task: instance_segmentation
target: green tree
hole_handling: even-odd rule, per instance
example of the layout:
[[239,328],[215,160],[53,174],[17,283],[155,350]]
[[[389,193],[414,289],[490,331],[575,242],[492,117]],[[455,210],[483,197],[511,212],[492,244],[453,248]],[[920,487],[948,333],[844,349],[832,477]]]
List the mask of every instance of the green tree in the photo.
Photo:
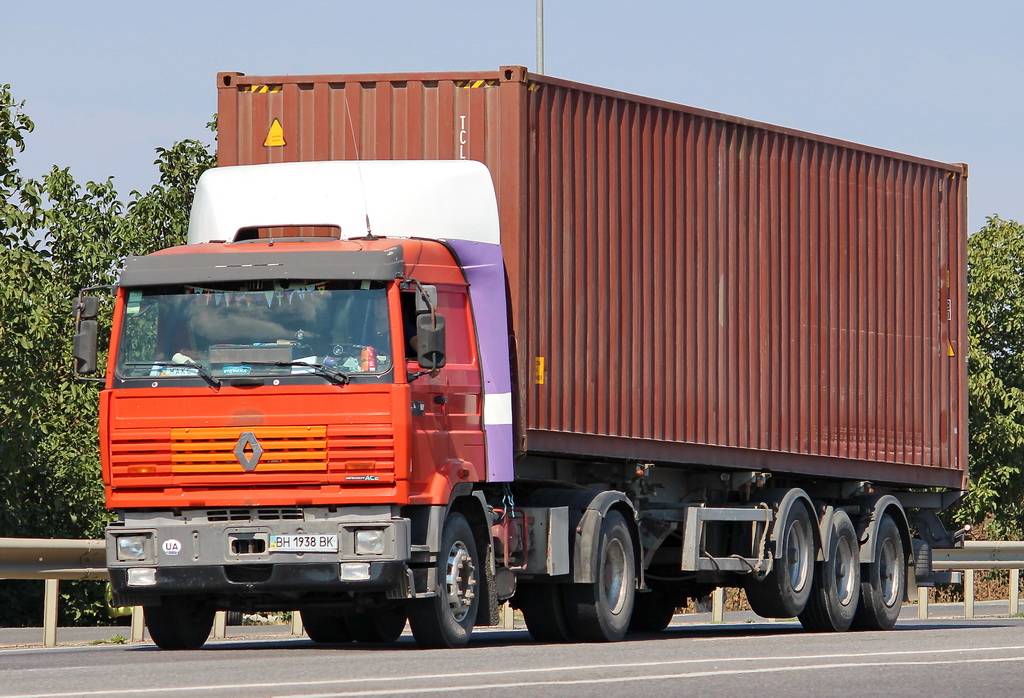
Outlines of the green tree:
[[1024,530],[1024,225],[991,216],[983,228],[968,239],[969,411],[971,491],[954,516],[959,523],[983,524],[992,538],[1020,538]]
[[[190,204],[198,176],[215,162],[209,147],[195,140],[183,141],[157,152],[159,182],[143,193],[132,191],[127,204],[120,200],[112,179],[80,185],[67,169],[54,168],[39,182],[20,175],[15,156],[25,148],[25,135],[34,128],[21,103],[15,102],[7,85],[0,87],[0,193],[2,197],[2,245],[0,249],[0,465],[0,529],[6,536],[93,538],[101,536],[106,519],[97,443],[98,415],[95,387],[73,376],[71,301],[81,288],[113,283],[125,257],[185,242]],[[41,619],[41,583],[0,582],[0,626],[38,623]],[[64,623],[103,620],[103,586],[77,582],[62,608]]]

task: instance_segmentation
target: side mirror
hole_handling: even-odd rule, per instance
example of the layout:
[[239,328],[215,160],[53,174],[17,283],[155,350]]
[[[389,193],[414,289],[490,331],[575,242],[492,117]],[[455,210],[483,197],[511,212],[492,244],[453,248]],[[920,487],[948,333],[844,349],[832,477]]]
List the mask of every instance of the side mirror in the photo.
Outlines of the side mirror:
[[90,375],[96,372],[97,367],[98,325],[97,319],[99,308],[99,297],[81,295],[73,301],[73,313],[76,319],[76,332],[73,342],[73,356],[76,360],[75,371],[81,375]]
[[441,368],[446,364],[445,351],[445,326],[444,317],[439,314],[423,314],[416,317],[417,336],[417,349],[419,366],[424,369],[433,371]]
[[73,355],[76,361],[75,372],[81,375],[90,375],[96,372],[97,364],[98,322],[94,319],[80,320],[77,324],[77,331],[74,337],[73,346]]

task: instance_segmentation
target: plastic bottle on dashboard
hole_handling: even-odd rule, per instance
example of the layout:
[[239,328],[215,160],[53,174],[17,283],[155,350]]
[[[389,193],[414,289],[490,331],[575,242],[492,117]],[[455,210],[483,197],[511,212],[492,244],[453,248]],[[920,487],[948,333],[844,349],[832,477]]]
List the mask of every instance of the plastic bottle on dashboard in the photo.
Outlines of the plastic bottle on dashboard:
[[377,369],[376,353],[374,347],[370,346],[362,348],[360,360],[360,371],[376,371]]

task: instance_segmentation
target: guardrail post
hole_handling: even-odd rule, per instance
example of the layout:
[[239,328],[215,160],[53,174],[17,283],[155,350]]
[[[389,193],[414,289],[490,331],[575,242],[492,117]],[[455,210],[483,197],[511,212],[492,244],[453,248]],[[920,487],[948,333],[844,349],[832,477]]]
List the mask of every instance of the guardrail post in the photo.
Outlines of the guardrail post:
[[213,631],[213,637],[216,639],[224,639],[226,636],[226,629],[227,625],[226,621],[227,615],[226,611],[221,610],[216,612],[215,617]]
[[144,639],[144,607],[140,606],[133,606],[131,618],[131,642],[136,643],[141,643]]
[[1011,569],[1009,576],[1009,615],[1014,616],[1019,615],[1020,581],[1020,569]]
[[918,619],[927,619],[929,615],[929,604],[931,588],[929,587],[918,587]]
[[975,570],[971,569],[964,571],[964,578],[963,582],[965,609],[965,618],[975,618],[975,613],[974,604],[975,600],[974,583]]
[[720,623],[724,622],[724,613],[725,591],[725,587],[717,587],[712,594],[712,623]]
[[514,611],[510,604],[507,602],[502,605],[503,628],[507,630],[514,630],[515,626],[514,617]]
[[301,616],[301,612],[297,611],[293,611],[292,616],[291,635],[296,636],[301,636],[303,633],[303,626]]
[[57,612],[59,584],[59,580],[47,578],[45,582],[44,611],[44,646],[49,647],[56,646]]

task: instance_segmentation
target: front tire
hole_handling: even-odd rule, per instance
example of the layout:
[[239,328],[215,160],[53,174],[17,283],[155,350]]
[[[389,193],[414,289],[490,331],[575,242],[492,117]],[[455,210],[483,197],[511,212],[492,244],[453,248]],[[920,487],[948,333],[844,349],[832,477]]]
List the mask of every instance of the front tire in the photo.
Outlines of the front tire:
[[211,605],[201,599],[185,596],[165,596],[159,606],[146,606],[144,610],[145,622],[152,639],[163,650],[188,650],[200,648],[208,638],[213,626],[215,610]]
[[351,642],[353,638],[345,619],[341,614],[333,613],[316,612],[312,611],[302,613],[302,622],[306,633],[310,639],[317,643],[328,644],[335,644]]
[[635,575],[633,541],[624,517],[618,511],[612,510],[605,515],[601,525],[600,538],[593,583],[564,585],[563,590],[567,620],[577,639],[589,642],[608,642],[621,640],[628,629],[633,610],[635,594]]
[[890,515],[886,514],[882,518],[871,542],[874,547],[874,561],[862,566],[861,589],[861,602],[852,626],[861,630],[888,630],[895,626],[901,609],[906,586],[906,556],[898,527]]
[[390,608],[358,611],[347,616],[346,623],[353,637],[357,642],[368,643],[392,643],[400,637],[406,625],[407,616],[404,606],[397,605]]
[[437,563],[438,590],[435,597],[409,601],[409,621],[413,635],[419,645],[425,648],[451,648],[462,647],[468,644],[479,606],[479,579],[477,547],[470,526],[463,515],[457,512],[449,515],[444,525]]
[[850,628],[857,610],[860,591],[860,569],[859,546],[856,531],[848,515],[843,510],[834,514],[831,524],[831,535],[828,560],[817,564],[810,597],[804,611],[799,614],[799,620],[805,629],[816,632],[842,632]]

